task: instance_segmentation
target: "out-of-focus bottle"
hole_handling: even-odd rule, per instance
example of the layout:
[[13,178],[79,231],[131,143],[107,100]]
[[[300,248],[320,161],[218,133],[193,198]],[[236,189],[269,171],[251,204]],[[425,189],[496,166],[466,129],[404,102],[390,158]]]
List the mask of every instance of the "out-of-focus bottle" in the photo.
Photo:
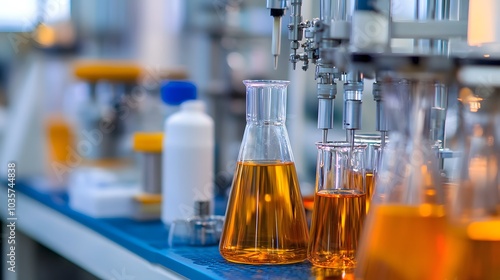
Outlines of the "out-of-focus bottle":
[[[460,144],[459,150],[463,152],[455,177],[458,187],[452,203],[450,214],[451,232],[450,239],[455,242],[448,263],[451,273],[449,279],[482,279],[487,280],[500,279],[500,133],[500,85],[497,80],[485,78],[484,73],[491,71],[490,61],[486,61],[488,66],[480,65],[478,59],[471,67],[466,66],[459,73],[464,85],[459,91],[460,111],[460,131],[457,139]],[[467,76],[460,75],[466,72]]]
[[[194,210],[195,201],[209,201],[213,205],[214,139],[214,124],[212,119],[205,111],[205,104],[199,100],[187,100],[182,103],[180,111],[170,116],[165,123],[165,134],[163,148],[163,165],[162,192],[163,196],[162,207],[162,221],[169,226],[174,220],[187,219],[194,216]],[[196,86],[189,82],[176,81],[169,83],[168,91],[177,96],[196,96]]]
[[48,158],[47,167],[46,169],[48,173],[49,180],[58,185],[66,183],[67,178],[65,172],[57,172],[58,168],[65,167],[69,158],[71,149],[73,149],[75,145],[75,141],[74,128],[71,124],[65,117],[58,115],[48,117],[45,123],[45,127],[47,139]]
[[366,148],[366,144],[355,144],[352,150],[349,142],[334,142],[332,143],[317,143],[318,155],[315,200],[308,249],[308,258],[311,263],[316,266],[331,268],[355,268],[355,256],[366,212],[366,199],[364,165],[364,152]]
[[300,262],[306,259],[308,232],[304,209],[291,149],[285,124],[286,114],[286,91],[289,81],[252,81],[246,80],[247,123],[239,154],[220,244],[220,252],[223,257],[231,262],[251,264],[283,264]]
[[140,83],[141,89],[144,93],[144,98],[141,103],[139,110],[141,131],[150,132],[160,131],[163,130],[165,119],[172,114],[178,111],[178,104],[170,104],[171,95],[167,93],[166,101],[162,102],[163,95],[162,92],[166,88],[168,88],[168,83],[172,81],[185,80],[188,76],[186,72],[182,69],[146,69],[140,79]]
[[421,75],[409,80],[404,80],[398,83],[387,83],[383,86],[384,102],[390,119],[393,123],[389,143],[385,150],[375,192],[372,201],[371,209],[367,217],[357,256],[356,278],[368,280],[375,279],[444,279],[446,255],[449,245],[446,239],[446,223],[443,193],[439,175],[439,166],[437,160],[437,148],[430,134],[431,112],[434,96],[435,83],[433,79]]

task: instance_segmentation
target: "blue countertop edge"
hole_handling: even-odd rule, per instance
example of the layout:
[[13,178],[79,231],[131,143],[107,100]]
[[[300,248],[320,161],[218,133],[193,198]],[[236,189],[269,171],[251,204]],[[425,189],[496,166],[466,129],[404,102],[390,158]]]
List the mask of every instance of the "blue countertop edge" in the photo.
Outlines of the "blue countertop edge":
[[43,192],[31,187],[29,183],[17,181],[15,186],[17,190],[49,207],[82,224],[116,243],[152,263],[161,265],[185,277],[192,279],[305,279],[311,278],[311,264],[307,262],[290,265],[259,266],[230,263],[223,259],[219,253],[218,246],[202,247],[179,247],[169,248],[166,244],[167,230],[160,220],[150,221],[137,221],[122,218],[110,219],[97,219],[75,211],[69,207],[67,193],[62,191]]

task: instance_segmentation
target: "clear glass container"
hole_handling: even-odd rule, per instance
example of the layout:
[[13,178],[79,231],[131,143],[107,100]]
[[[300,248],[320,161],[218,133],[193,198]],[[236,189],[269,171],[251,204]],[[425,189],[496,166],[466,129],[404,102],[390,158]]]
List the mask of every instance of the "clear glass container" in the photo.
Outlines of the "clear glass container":
[[446,222],[443,193],[439,173],[439,167],[437,157],[437,147],[432,134],[432,109],[434,100],[435,82],[431,76],[420,75],[411,79],[388,83],[383,86],[384,101],[392,128],[388,145],[385,149],[377,182],[377,187],[373,196],[371,208],[366,220],[362,237],[358,248],[356,278],[368,279],[444,279],[445,255],[447,250],[446,231]]
[[356,144],[351,152],[351,144],[347,142],[335,142],[331,143],[317,143],[318,152],[316,186],[313,215],[308,248],[308,258],[311,263],[316,266],[334,268],[353,268],[355,264],[355,255],[366,212],[366,194],[365,187],[364,154],[367,145],[361,144]]
[[303,204],[289,140],[285,125],[286,113],[286,92],[289,81],[251,81],[247,80],[243,82],[246,86],[247,122],[239,154],[220,244],[220,252],[223,257],[231,262],[251,264],[283,264],[300,262],[306,259],[308,236],[308,231]]
[[[366,212],[368,213],[370,206],[371,201],[376,185],[376,181],[377,173],[380,168],[380,163],[382,155],[381,144],[381,136],[373,134],[357,134],[354,139],[355,143],[364,144],[366,145],[366,149],[363,156],[365,172],[366,190]],[[385,142],[387,143],[387,138]]]
[[500,133],[500,88],[487,85],[488,80],[480,79],[481,86],[463,87],[459,93],[460,109],[459,142],[463,153],[460,166],[455,177],[458,187],[450,210],[451,234],[451,239],[454,243],[453,250],[450,255],[449,264],[452,275],[449,279],[500,279]]

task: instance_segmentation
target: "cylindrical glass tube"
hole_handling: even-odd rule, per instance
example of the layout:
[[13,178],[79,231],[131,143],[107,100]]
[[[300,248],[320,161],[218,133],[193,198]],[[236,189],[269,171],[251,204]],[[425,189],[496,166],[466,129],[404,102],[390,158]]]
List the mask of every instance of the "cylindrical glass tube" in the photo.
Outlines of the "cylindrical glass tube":
[[318,153],[316,187],[315,199],[308,251],[308,259],[316,266],[335,268],[353,268],[355,264],[355,257],[358,241],[361,234],[363,221],[366,213],[366,197],[364,159],[366,144],[355,144],[352,150],[349,142],[335,142],[331,143],[317,143]]
[[366,145],[366,150],[363,157],[364,163],[365,172],[366,190],[366,212],[368,213],[372,196],[375,190],[376,184],[376,180],[377,172],[379,169],[379,164],[381,160],[382,153],[381,152],[381,136],[373,134],[357,134],[354,139],[355,143],[364,144]]
[[300,262],[306,259],[308,235],[306,219],[291,149],[285,124],[286,110],[286,92],[288,81],[244,81],[246,86],[247,108],[247,123],[241,146],[233,182],[220,244],[220,252],[223,257],[231,262],[253,264],[283,264]]

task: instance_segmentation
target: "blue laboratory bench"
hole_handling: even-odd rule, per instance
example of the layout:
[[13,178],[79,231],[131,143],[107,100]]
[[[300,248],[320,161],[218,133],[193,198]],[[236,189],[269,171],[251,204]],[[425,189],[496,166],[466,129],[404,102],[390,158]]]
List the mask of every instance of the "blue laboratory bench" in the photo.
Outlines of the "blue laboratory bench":
[[[204,247],[185,247],[167,248],[167,231],[160,221],[140,222],[128,219],[96,219],[72,210],[68,204],[67,193],[55,192],[47,193],[38,191],[28,185],[17,182],[16,187],[17,208],[16,212],[18,229],[37,241],[100,278],[108,279],[171,279],[325,279],[325,275],[329,279],[342,279],[338,272],[312,267],[309,262],[290,265],[256,266],[229,263],[219,255],[218,246]],[[7,192],[3,183],[0,194],[1,207],[0,212],[3,220],[7,221],[7,207],[3,202],[7,201]]]

